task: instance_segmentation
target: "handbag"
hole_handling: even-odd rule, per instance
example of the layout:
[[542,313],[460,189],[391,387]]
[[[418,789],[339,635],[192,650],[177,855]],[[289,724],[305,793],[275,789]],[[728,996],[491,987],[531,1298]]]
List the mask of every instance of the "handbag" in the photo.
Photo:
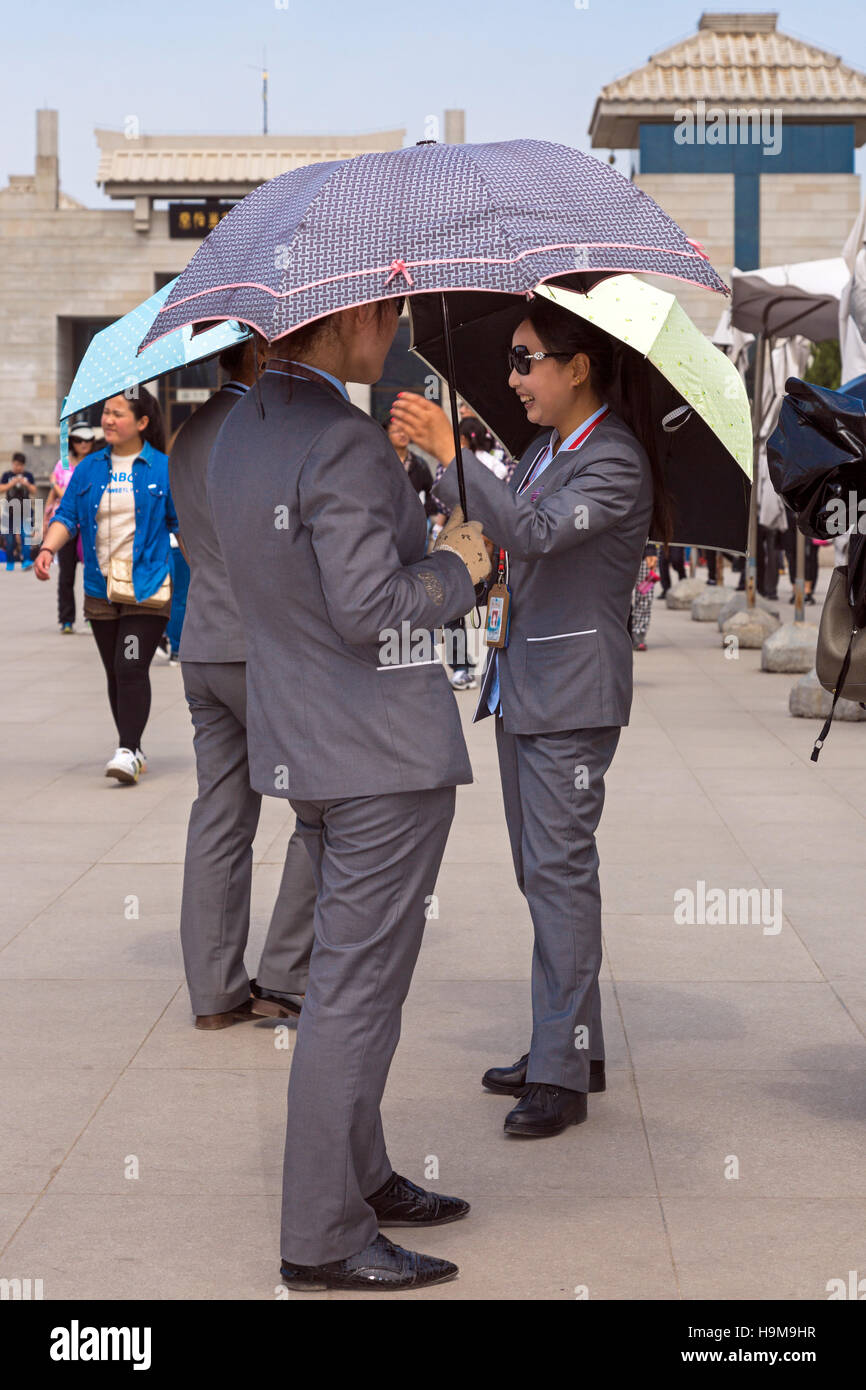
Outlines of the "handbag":
[[132,561],[112,557],[109,561],[108,573],[106,579],[107,596],[109,601],[121,604],[133,604],[139,607],[152,609],[161,608],[171,600],[172,593],[170,578],[167,574],[154,594],[145,599],[138,599],[135,595],[132,572]]
[[145,599],[138,599],[135,594],[132,561],[111,556],[111,497],[109,476],[108,535],[109,551],[109,560],[106,584],[107,597],[109,601],[120,604],[131,604],[144,608],[154,609],[161,608],[171,600],[172,593],[170,576],[167,574],[155,592]]
[[855,610],[849,598],[849,566],[834,568],[820,621],[816,655],[816,672],[820,685],[833,695],[830,713],[814,745],[810,760],[816,761],[830,728],[838,699],[842,697],[856,701],[866,708],[866,630],[857,628]]

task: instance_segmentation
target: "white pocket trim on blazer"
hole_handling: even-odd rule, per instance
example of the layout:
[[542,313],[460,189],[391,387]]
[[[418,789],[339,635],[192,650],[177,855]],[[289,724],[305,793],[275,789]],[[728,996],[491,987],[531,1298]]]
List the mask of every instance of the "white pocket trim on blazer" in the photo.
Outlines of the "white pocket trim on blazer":
[[559,640],[562,638],[580,635],[589,635],[597,632],[597,629],[589,629],[580,631],[541,637],[528,637],[526,642],[543,642],[555,640]]
[[435,658],[430,660],[378,666],[376,671],[391,671],[413,667],[425,666],[433,664],[442,666],[442,662]]

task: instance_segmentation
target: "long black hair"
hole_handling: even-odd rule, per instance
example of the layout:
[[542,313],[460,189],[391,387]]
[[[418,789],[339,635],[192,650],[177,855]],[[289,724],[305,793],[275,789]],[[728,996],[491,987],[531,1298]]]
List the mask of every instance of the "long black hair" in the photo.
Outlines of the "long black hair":
[[643,357],[595,326],[542,296],[535,296],[529,305],[526,314],[546,351],[574,355],[584,353],[590,361],[590,383],[599,397],[610,402],[644,447],[650,463],[653,485],[653,508],[649,534],[666,545],[673,534],[672,506],[665,484],[658,451],[656,429],[651,406],[652,386],[651,369]]

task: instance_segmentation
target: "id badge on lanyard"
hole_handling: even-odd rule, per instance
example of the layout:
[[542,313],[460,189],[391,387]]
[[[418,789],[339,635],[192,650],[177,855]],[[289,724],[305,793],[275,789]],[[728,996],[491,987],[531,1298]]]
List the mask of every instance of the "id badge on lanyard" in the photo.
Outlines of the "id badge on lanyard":
[[489,591],[487,601],[487,617],[485,637],[486,645],[501,649],[508,646],[511,592],[505,580],[505,550],[499,549],[497,579]]

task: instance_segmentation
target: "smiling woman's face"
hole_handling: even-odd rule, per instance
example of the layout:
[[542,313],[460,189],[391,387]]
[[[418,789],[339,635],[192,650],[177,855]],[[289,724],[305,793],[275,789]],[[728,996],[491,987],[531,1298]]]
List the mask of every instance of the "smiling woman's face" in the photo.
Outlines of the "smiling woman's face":
[[[548,357],[543,360],[531,360],[529,375],[523,376],[512,370],[508,378],[508,386],[515,391],[524,406],[527,419],[540,427],[555,424],[567,412],[574,398],[574,377],[571,362],[558,357]],[[512,335],[512,348],[522,344],[530,353],[547,351],[529,319],[521,322]]]

